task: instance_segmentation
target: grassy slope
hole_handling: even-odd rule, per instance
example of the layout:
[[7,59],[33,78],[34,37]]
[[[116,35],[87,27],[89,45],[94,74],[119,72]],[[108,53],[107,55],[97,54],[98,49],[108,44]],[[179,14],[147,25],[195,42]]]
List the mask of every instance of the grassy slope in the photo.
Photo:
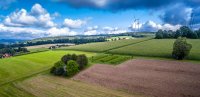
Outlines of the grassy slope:
[[107,42],[93,43],[85,44],[74,46],[63,48],[58,48],[61,49],[70,49],[75,50],[88,51],[97,52],[101,52],[115,48],[120,47],[122,46],[131,44],[146,40],[148,39],[146,38],[142,38],[140,39],[135,39],[123,40],[115,41]]
[[142,95],[130,94],[120,91],[113,90],[105,88],[98,86],[93,85],[80,82],[72,80],[59,77],[56,77],[48,75],[39,75],[41,76],[34,77],[26,80],[22,82],[17,84],[16,86],[23,89],[32,94],[39,97],[50,97],[48,96],[55,97],[142,97]]
[[[116,49],[109,51],[109,53],[121,54],[132,55],[141,56],[158,57],[171,57],[171,53],[173,48],[173,44],[175,40],[173,39],[156,39],[147,41],[137,44],[135,44],[131,45]],[[199,39],[193,40],[195,39],[188,39],[188,43],[192,44],[193,46],[193,47],[189,56],[188,59],[200,60],[200,41]]]
[[19,78],[28,76],[32,74],[46,70],[48,70],[56,61],[60,60],[61,57],[65,54],[70,53],[83,54],[87,54],[88,56],[92,56],[94,53],[81,52],[77,51],[49,51],[45,52],[37,53],[25,55],[11,58],[5,59],[0,60],[0,85],[8,82]]

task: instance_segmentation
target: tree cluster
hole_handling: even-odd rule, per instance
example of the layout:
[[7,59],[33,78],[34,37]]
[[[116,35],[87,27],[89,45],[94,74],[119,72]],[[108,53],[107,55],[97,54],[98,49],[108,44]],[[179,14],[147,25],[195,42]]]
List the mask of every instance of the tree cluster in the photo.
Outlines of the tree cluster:
[[0,57],[1,59],[4,54],[8,54],[12,56],[18,53],[23,53],[30,52],[26,49],[28,48],[19,47],[17,48],[4,48],[0,49]]
[[178,60],[182,60],[183,59],[187,56],[188,56],[190,51],[192,47],[192,45],[187,43],[185,36],[184,38],[180,37],[178,37],[176,41],[174,43],[173,48],[172,57]]
[[83,55],[70,54],[66,54],[68,55],[64,55],[61,59],[60,61],[56,62],[52,68],[51,67],[50,73],[55,74],[53,75],[64,76],[72,76],[76,74],[78,72],[86,67],[88,63],[88,57],[87,59],[86,55],[82,54]]
[[195,31],[192,31],[189,27],[185,26],[181,26],[183,27],[179,27],[181,28],[175,31],[169,30],[168,31],[166,30],[162,31],[164,30],[158,30],[156,33],[156,34],[155,38],[158,39],[162,39],[173,38],[184,37],[192,39],[195,39],[200,38],[200,29]]
[[35,41],[37,42],[33,41],[30,41],[19,43],[7,45],[0,44],[0,48],[2,47],[6,47],[4,46],[9,47],[7,46],[12,47],[19,47],[32,46],[37,45],[50,44],[63,43],[67,43],[82,44],[94,42],[103,42],[107,40],[103,37],[98,37],[100,38],[81,38],[67,39],[59,39],[45,40]]

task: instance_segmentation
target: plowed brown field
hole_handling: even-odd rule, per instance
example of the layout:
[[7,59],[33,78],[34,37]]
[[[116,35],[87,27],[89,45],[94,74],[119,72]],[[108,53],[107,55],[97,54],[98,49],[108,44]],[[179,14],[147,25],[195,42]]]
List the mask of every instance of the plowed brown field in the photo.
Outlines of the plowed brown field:
[[84,82],[96,84],[110,88],[118,89],[121,90],[125,90],[131,93],[142,93],[146,95],[158,97],[200,97],[200,65],[198,64],[194,64],[186,62],[171,61],[153,60],[148,60],[139,59],[135,60],[131,60],[117,66],[106,65],[98,64],[80,73],[73,78],[73,79],[78,80],[84,81]]

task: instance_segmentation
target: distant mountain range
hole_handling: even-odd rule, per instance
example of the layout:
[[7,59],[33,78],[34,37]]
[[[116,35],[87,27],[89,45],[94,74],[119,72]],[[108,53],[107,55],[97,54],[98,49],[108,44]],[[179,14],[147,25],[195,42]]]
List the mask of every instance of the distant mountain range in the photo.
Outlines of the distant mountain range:
[[19,39],[0,39],[0,44],[9,44],[21,42],[22,42],[27,40]]

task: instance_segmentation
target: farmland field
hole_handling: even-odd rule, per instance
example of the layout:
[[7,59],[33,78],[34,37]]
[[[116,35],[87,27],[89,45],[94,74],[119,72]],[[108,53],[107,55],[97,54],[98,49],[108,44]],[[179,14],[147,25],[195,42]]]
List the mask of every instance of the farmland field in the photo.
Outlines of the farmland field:
[[49,48],[51,46],[56,46],[58,44],[43,44],[45,45],[40,45],[32,46],[28,46],[25,48],[30,49],[43,48]]
[[108,42],[92,43],[85,44],[74,46],[63,48],[58,48],[61,49],[70,49],[74,50],[87,51],[97,52],[101,52],[116,48],[127,45],[137,43],[143,41],[149,40],[149,38],[139,38],[137,39],[133,39],[123,40]]
[[12,84],[8,84],[6,85],[0,86],[0,97],[35,97],[33,95],[17,87],[16,86],[15,84],[11,83]]
[[27,49],[31,52],[37,52],[44,51],[48,51],[50,49],[46,48],[35,48],[31,49]]
[[138,59],[134,59],[123,63],[119,65],[115,66],[109,65],[104,65],[100,64],[94,65],[88,69],[76,75],[73,79],[92,84],[95,84],[113,89],[124,90],[130,93],[134,93],[135,92],[139,93],[143,93],[150,96],[157,97],[199,97],[200,95],[200,65],[198,64],[194,64],[186,62],[171,61],[161,60]]
[[90,58],[90,61],[93,63],[100,63],[104,64],[102,63],[109,64],[118,65],[119,64],[130,59],[132,59],[132,57],[130,56],[118,55],[104,54],[97,54],[97,55]]
[[[171,56],[172,50],[173,48],[173,44],[175,40],[173,39],[155,39],[146,41],[136,44],[134,44],[127,46],[121,47],[123,48],[114,49],[110,51],[109,52],[109,53],[118,54],[133,55],[137,56],[141,56],[158,57],[166,57],[170,58]],[[192,48],[189,57],[188,55],[188,59],[199,60],[200,60],[200,40],[198,39],[187,39],[188,43],[192,44],[193,47]]]
[[137,94],[128,94],[130,93],[114,90],[108,89],[100,86],[96,86],[91,84],[87,84],[82,82],[76,81],[69,79],[47,75],[38,75],[38,76],[30,78],[21,82],[15,84],[15,87],[17,87],[35,96],[40,97],[50,97],[48,96],[55,97],[144,97],[144,96]]
[[84,54],[85,54],[90,57],[91,56],[95,54],[93,53],[84,52],[76,51],[46,51],[48,52],[44,52],[31,54],[20,56],[15,57],[11,58],[5,59],[0,60],[0,84],[3,84],[14,80],[20,78],[24,77],[37,73],[47,70],[57,61],[61,59],[60,58],[65,54],[69,53]]

